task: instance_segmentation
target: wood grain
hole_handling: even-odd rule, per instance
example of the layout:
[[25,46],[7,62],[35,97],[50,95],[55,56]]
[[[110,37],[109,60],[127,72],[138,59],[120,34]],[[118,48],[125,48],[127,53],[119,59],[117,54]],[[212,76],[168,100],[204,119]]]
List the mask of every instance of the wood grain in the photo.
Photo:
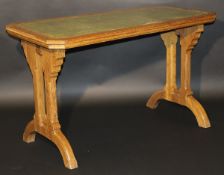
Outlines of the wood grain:
[[57,103],[56,84],[56,80],[61,69],[65,55],[65,50],[50,50],[46,49],[25,41],[22,41],[22,45],[24,49],[25,54],[33,76],[34,95],[35,111],[33,121],[29,122],[24,132],[23,139],[25,142],[30,143],[35,141],[35,133],[38,133],[44,136],[53,142],[58,148],[62,156],[64,163],[67,168],[72,169],[77,168],[77,162],[74,156],[74,154],[70,145],[66,138],[63,134],[60,128],[60,125],[58,120]]
[[[205,128],[209,128],[211,125],[207,115],[204,109],[200,103],[193,97],[193,93],[191,89],[190,82],[191,78],[190,74],[191,70],[191,54],[192,50],[197,43],[199,38],[201,34],[204,30],[204,25],[198,25],[200,26],[195,26],[178,30],[175,32],[170,32],[162,34],[161,36],[163,40],[166,47],[167,56],[166,79],[166,84],[163,90],[154,93],[148,101],[147,104],[148,107],[154,109],[158,106],[158,102],[161,100],[167,100],[185,106],[191,110],[194,114],[197,120],[199,127]],[[176,81],[176,50],[177,34],[181,35],[180,36],[181,50],[181,85],[179,89],[177,88]]]
[[[106,26],[105,23],[112,24],[124,16],[132,15],[133,12],[135,12],[137,17],[139,17],[136,12],[140,11],[142,8],[137,8],[125,10],[120,10],[118,16],[113,17],[118,11],[113,12],[93,14],[91,15],[83,15],[84,17],[87,16],[91,19],[85,21],[85,25],[82,23],[73,24],[72,26],[79,25],[83,25],[90,29],[85,34],[79,35],[75,31],[75,27],[73,35],[71,32],[70,37],[57,37],[50,33],[46,34],[36,31],[35,28],[29,28],[22,26],[28,23],[21,23],[9,24],[6,28],[7,32],[15,37],[23,40],[27,40],[31,42],[42,46],[51,49],[66,49],[88,45],[93,44],[134,37],[144,35],[156,33],[188,27],[195,25],[210,23],[214,21],[216,17],[215,13],[202,11],[170,7],[151,7],[143,8],[149,11],[153,11],[151,14],[152,17],[154,12],[159,14],[166,10],[167,14],[165,13],[161,16],[153,18],[149,20],[144,20],[140,24],[137,19],[136,22],[132,22],[131,25],[123,25],[133,20],[134,16],[130,19],[126,18],[117,25],[111,25],[111,28]],[[79,17],[75,16],[74,17],[56,18],[55,19],[41,20],[30,22],[32,24],[38,26],[44,23],[42,31],[46,28],[47,31],[50,28],[57,28],[57,20],[59,24],[64,19],[79,19]],[[63,32],[66,33],[67,28],[70,32],[71,25],[59,25],[57,31],[62,36]],[[101,30],[94,31],[98,26],[94,26],[94,21],[94,17],[102,19],[101,25],[105,25]],[[174,11],[178,11],[177,15],[169,18],[167,17],[169,13]],[[193,15],[181,15],[181,13],[185,13],[187,11]],[[101,16],[112,14],[110,18],[104,18]],[[150,17],[149,13],[148,16],[142,16],[143,19],[151,18]],[[90,26],[88,26],[88,22],[93,24]],[[84,26],[82,30],[86,30]]]
[[[66,49],[121,39],[156,33],[162,33],[161,37],[166,48],[166,82],[163,89],[154,93],[148,101],[147,106],[151,108],[156,108],[158,104],[159,100],[167,100],[185,106],[191,110],[194,114],[200,127],[207,128],[211,126],[209,120],[205,111],[201,104],[194,98],[190,83],[191,77],[191,53],[199,38],[204,29],[204,24],[210,23],[214,21],[216,17],[215,13],[195,10],[189,10],[171,7],[148,7],[139,9],[121,10],[112,12],[72,17],[42,20],[25,23],[7,24],[6,29],[9,34],[21,40],[25,55],[33,77],[34,99],[35,113],[32,120],[26,126],[23,136],[23,140],[28,143],[34,142],[36,133],[43,135],[54,143],[61,153],[65,166],[70,169],[77,168],[77,162],[71,147],[68,141],[62,132],[58,118],[56,81],[63,64]],[[181,84],[178,89],[176,82],[176,45],[178,40],[178,36],[180,37],[181,51]],[[84,26],[83,31],[72,31],[79,24]],[[103,25],[95,29],[94,27],[94,19],[97,25]],[[68,23],[72,24],[73,28],[69,28]],[[129,15],[133,21],[129,21]],[[63,20],[67,20],[64,26]],[[91,28],[85,29],[85,25]],[[120,17],[125,16],[125,18]]]

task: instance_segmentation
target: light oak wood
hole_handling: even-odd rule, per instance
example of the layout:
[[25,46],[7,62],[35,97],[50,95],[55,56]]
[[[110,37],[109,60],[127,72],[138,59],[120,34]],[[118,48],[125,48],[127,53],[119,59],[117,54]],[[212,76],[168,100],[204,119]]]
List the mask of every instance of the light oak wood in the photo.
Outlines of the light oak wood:
[[[191,60],[191,54],[192,50],[197,43],[200,36],[204,29],[203,25],[202,25],[181,29],[174,32],[170,32],[162,34],[161,36],[163,40],[166,47],[167,58],[166,69],[166,84],[163,90],[161,90],[153,94],[147,103],[147,106],[153,109],[157,107],[159,100],[167,100],[185,106],[191,110],[194,114],[197,120],[199,127],[205,128],[209,128],[211,126],[208,118],[206,113],[204,109],[201,105],[193,96],[190,84]],[[181,35],[180,36],[181,52],[181,86],[178,90],[176,83],[176,52],[177,34]]]
[[[155,33],[162,33],[161,37],[164,42],[167,51],[166,56],[167,61],[166,66],[166,83],[164,89],[154,93],[148,101],[147,106],[155,109],[160,99],[167,100],[185,106],[191,110],[194,114],[200,127],[206,128],[210,127],[210,123],[205,111],[199,102],[193,97],[190,83],[191,53],[193,48],[197,43],[201,33],[202,33],[204,24],[210,23],[214,21],[216,17],[215,13],[171,7],[156,7],[147,7],[134,9],[114,11],[112,12],[51,19],[34,21],[25,23],[16,23],[7,25],[6,29],[9,34],[21,40],[26,58],[33,76],[34,99],[35,111],[33,118],[27,125],[23,135],[23,140],[28,143],[34,142],[36,133],[40,134],[52,141],[58,148],[62,156],[65,166],[70,169],[77,168],[77,162],[71,147],[68,141],[61,130],[58,118],[57,104],[56,81],[65,57],[65,50],[71,48],[110,41]],[[176,78],[176,44],[178,40],[178,36],[180,36],[181,52],[181,87],[177,89]],[[84,26],[81,31],[75,27]]]
[[[36,44],[50,49],[66,49],[83,46],[100,43],[116,40],[134,37],[143,35],[150,34],[194,26],[195,25],[210,23],[214,21],[216,17],[216,13],[196,10],[162,6],[149,6],[147,7],[130,9],[126,9],[116,10],[109,12],[92,14],[77,16],[57,18],[42,20],[32,21],[34,22],[16,23],[10,24],[5,27],[8,33],[16,37]],[[29,23],[35,24],[38,23],[37,27],[45,22],[46,31],[50,27],[47,22],[51,23],[54,22],[53,26],[60,22],[64,20],[73,19],[87,18],[88,17],[92,18],[85,23],[76,22],[74,25],[78,26],[81,25],[87,26],[86,28],[91,28],[93,31],[88,33],[89,34],[77,35],[75,33],[68,37],[55,37],[38,32],[23,26]],[[150,12],[149,13],[148,17],[142,16],[144,18],[149,18],[149,20],[141,23],[137,22],[130,25],[122,25],[134,20],[126,19],[123,20],[120,25],[113,26],[112,24],[116,24],[116,21],[120,19],[124,16],[130,15],[132,19],[136,16],[131,16],[134,12],[138,18],[138,10],[140,14],[142,9]],[[112,26],[110,28],[105,28],[105,30],[98,31],[94,31],[98,26],[93,23],[95,23],[94,19],[100,19],[104,16],[108,16],[108,14],[112,14],[111,18],[102,19],[102,23],[98,24],[107,26],[105,23]],[[69,29],[72,25],[59,25],[59,32],[61,28]],[[170,13],[177,12],[178,15],[168,18]],[[152,16],[156,13],[158,13],[158,17],[150,18],[150,14]],[[88,22],[94,24],[92,26],[88,26]],[[186,13],[192,13],[192,15],[186,15]],[[56,30],[54,26],[52,30]],[[44,31],[44,28],[41,30]]]
[[56,81],[59,73],[61,69],[65,55],[65,50],[50,50],[37,46],[34,44],[24,41],[22,41],[22,45],[24,49],[25,54],[33,76],[34,98],[35,108],[35,112],[34,117],[32,121],[28,123],[23,135],[23,140],[28,143],[35,141],[35,133],[38,133],[44,136],[53,142],[58,148],[63,158],[64,163],[67,168],[72,169],[77,168],[77,162],[74,156],[74,154],[70,145],[66,138],[61,131],[60,126],[58,119],[57,104],[56,85]]

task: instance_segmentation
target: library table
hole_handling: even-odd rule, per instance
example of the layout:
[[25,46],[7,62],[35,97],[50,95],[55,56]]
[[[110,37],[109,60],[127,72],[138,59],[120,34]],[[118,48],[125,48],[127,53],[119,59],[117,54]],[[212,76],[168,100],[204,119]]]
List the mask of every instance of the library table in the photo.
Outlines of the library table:
[[[22,46],[33,77],[34,99],[35,113],[33,118],[26,126],[23,136],[23,140],[28,143],[35,141],[35,132],[43,135],[54,143],[61,153],[65,166],[70,169],[77,168],[77,162],[71,147],[68,141],[60,129],[60,124],[58,119],[56,85],[56,81],[64,60],[66,49],[69,49],[94,44],[151,34],[160,33],[166,49],[166,82],[163,89],[153,94],[147,103],[147,107],[152,108],[156,108],[159,100],[165,100],[185,106],[191,110],[195,116],[198,123],[199,127],[206,128],[210,127],[210,123],[205,111],[199,102],[193,97],[190,82],[191,56],[192,50],[197,43],[201,34],[204,30],[204,25],[215,21],[216,13],[203,11],[164,6],[146,6],[139,8],[116,10],[109,12],[57,18],[40,20],[28,22],[10,24],[5,27],[9,34],[21,40]],[[181,53],[181,82],[180,87],[177,87],[176,80],[176,44],[180,37]]]

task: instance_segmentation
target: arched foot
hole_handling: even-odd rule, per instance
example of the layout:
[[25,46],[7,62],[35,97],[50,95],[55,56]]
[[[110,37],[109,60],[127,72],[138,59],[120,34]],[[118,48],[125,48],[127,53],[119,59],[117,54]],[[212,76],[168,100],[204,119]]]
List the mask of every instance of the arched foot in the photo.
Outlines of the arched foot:
[[32,121],[34,120],[30,121],[27,125],[23,134],[23,141],[27,143],[30,143],[35,141],[35,137],[36,133],[35,135],[34,121]]
[[67,139],[64,135],[61,130],[56,130],[58,131],[54,131],[53,135],[52,133],[51,141],[56,145],[60,152],[62,156],[64,163],[65,166],[69,169],[74,169],[78,167],[77,160],[75,158],[74,154],[70,145]]
[[35,129],[34,120],[33,120],[28,123],[24,132],[23,137],[24,142],[29,143],[30,143],[35,141],[35,138],[36,132],[47,138],[53,142],[59,150],[62,156],[65,167],[66,167],[69,169],[74,169],[78,167],[77,162],[75,158],[74,154],[70,145],[68,141],[60,129],[49,131],[47,126],[43,125],[42,127],[37,128],[37,132]]
[[164,90],[163,92],[162,90],[153,94],[150,98],[147,103],[147,107],[152,108],[150,109],[155,109],[158,105],[159,100],[163,99],[168,101],[182,105],[186,107],[193,112],[197,121],[199,127],[206,128],[212,127],[211,126],[211,125],[208,117],[204,109],[200,103],[191,95],[185,95],[187,94],[180,91],[174,91],[174,93],[166,94]]
[[164,98],[164,92],[162,89],[161,91],[155,92],[149,99],[146,105],[148,107],[152,109],[158,108],[157,107],[159,103],[159,99],[160,100]]
[[207,128],[211,127],[211,125],[207,115],[204,109],[200,103],[192,96],[188,96],[187,98],[186,96],[186,105],[185,103],[186,107],[187,107],[193,112],[197,120],[198,126],[203,128]]

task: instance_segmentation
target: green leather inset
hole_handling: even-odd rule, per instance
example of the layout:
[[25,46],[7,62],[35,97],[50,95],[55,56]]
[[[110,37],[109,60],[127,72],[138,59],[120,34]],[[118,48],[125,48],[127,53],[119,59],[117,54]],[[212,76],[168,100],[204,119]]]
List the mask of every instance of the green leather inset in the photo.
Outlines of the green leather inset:
[[131,27],[168,21],[203,15],[207,14],[207,12],[200,11],[194,10],[188,10],[176,8],[168,7],[145,7],[147,8],[142,8],[130,10],[121,10],[98,14],[90,15],[77,16],[61,18],[57,18],[24,23],[17,24],[20,28],[40,34],[49,37],[57,39],[62,38],[66,38],[102,32],[106,32],[118,29]]

